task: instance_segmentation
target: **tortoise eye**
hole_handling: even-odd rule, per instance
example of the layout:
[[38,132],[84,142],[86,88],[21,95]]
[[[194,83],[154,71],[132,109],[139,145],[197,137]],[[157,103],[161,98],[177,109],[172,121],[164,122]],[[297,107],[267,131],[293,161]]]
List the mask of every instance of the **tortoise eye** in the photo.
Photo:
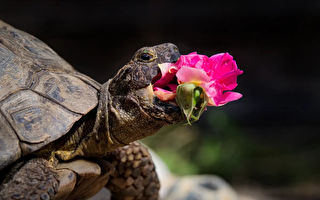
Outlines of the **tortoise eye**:
[[150,54],[144,53],[142,54],[141,54],[140,58],[143,60],[147,61],[151,59],[152,57]]
[[150,62],[154,60],[155,58],[155,56],[149,52],[145,52],[141,53],[138,57],[139,61],[146,62]]

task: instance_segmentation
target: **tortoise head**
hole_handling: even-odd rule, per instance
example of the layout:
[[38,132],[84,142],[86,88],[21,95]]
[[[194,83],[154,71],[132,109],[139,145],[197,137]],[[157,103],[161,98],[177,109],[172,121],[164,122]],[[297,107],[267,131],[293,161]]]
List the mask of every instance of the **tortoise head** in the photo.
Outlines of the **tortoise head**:
[[119,71],[110,83],[109,90],[111,100],[110,104],[112,108],[109,112],[109,118],[111,126],[111,135],[121,142],[125,144],[144,137],[153,134],[164,125],[169,124],[177,123],[183,120],[184,117],[179,107],[173,103],[164,102],[154,95],[153,90],[153,83],[162,75],[158,64],[176,62],[180,56],[178,49],[174,44],[168,43],[163,44],[151,47],[145,47],[138,50],[130,61],[122,68]]

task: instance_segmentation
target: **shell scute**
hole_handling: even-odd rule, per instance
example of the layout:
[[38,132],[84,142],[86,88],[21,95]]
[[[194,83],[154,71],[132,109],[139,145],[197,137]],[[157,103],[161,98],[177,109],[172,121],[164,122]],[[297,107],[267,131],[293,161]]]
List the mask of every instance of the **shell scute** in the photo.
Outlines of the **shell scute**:
[[79,119],[81,115],[71,112],[67,110],[61,106],[56,104],[48,99],[43,97],[36,93],[29,90],[22,90],[12,95],[3,102],[0,109],[14,129],[18,136],[20,140],[25,142],[32,143],[42,143],[46,144],[60,137],[66,133],[72,127],[73,123]]
[[69,64],[44,43],[32,35],[16,29],[5,23],[0,20],[0,130],[0,169],[10,164],[22,156],[35,151],[65,135],[79,119],[97,106],[100,84],[88,77],[78,72]]

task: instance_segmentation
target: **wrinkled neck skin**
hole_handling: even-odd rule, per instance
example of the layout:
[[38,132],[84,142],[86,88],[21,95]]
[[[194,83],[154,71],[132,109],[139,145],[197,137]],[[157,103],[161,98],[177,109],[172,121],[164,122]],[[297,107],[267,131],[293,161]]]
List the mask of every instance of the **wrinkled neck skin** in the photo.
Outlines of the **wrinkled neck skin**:
[[[81,142],[80,149],[80,155],[98,157],[107,155],[111,151],[118,147],[124,146],[132,142],[154,134],[162,127],[169,124],[167,121],[158,119],[157,116],[153,116],[141,106],[138,99],[134,97],[133,93],[130,92],[123,96],[123,90],[119,93],[119,85],[113,82],[111,78],[108,82],[102,85],[99,97],[99,103],[97,113],[92,132],[85,136],[84,142]],[[163,114],[160,109],[158,115],[162,115]]]
[[[112,83],[111,82],[109,90],[110,95],[109,104],[109,112],[108,110],[110,132],[111,138],[113,142],[121,146],[126,145],[132,142],[154,134],[163,126],[169,124],[169,123],[163,120],[158,119],[149,112],[144,105],[141,105],[142,100],[137,97],[133,92],[129,92],[125,95],[121,92],[118,91],[116,87],[112,87],[117,85]],[[141,89],[141,92],[145,92],[145,89]]]
[[166,125],[180,122],[184,120],[183,116],[179,107],[162,102],[153,96],[153,89],[151,85],[152,79],[156,73],[148,71],[149,67],[145,67],[133,68],[134,64],[130,63],[127,66],[123,67],[111,81],[102,86],[102,91],[109,95],[108,103],[103,104],[109,106],[107,108],[110,136],[115,146],[122,146],[154,134],[161,128]]
[[[95,118],[91,123],[95,121],[90,133],[83,133],[84,131],[78,131],[85,135],[81,141],[79,150],[80,155],[97,157],[106,155],[109,152],[120,146],[124,146],[132,142],[154,134],[161,128],[166,125],[183,122],[184,118],[179,107],[171,104],[165,103],[154,97],[151,84],[150,84],[155,74],[148,71],[149,67],[133,67],[134,63],[131,62],[119,70],[116,76],[101,86],[99,97],[99,104],[97,108],[97,112]],[[71,142],[74,144],[78,144],[78,142]]]

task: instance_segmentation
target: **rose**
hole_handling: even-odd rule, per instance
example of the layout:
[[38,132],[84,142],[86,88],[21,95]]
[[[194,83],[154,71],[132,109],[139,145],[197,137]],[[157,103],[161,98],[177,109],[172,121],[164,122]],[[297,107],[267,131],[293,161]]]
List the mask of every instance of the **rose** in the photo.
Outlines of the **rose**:
[[[157,97],[164,101],[173,101],[175,98],[179,105],[184,111],[187,116],[188,122],[191,117],[197,120],[206,106],[220,106],[232,101],[237,100],[243,96],[239,93],[230,91],[236,88],[237,84],[237,76],[244,72],[238,69],[236,63],[231,55],[227,53],[221,53],[208,57],[204,55],[200,55],[195,52],[186,55],[182,55],[176,63],[167,63],[159,65],[161,72],[161,78],[154,83],[154,92]],[[192,114],[196,111],[197,116]],[[199,107],[197,109],[197,103]],[[195,101],[196,98],[198,102]]]

